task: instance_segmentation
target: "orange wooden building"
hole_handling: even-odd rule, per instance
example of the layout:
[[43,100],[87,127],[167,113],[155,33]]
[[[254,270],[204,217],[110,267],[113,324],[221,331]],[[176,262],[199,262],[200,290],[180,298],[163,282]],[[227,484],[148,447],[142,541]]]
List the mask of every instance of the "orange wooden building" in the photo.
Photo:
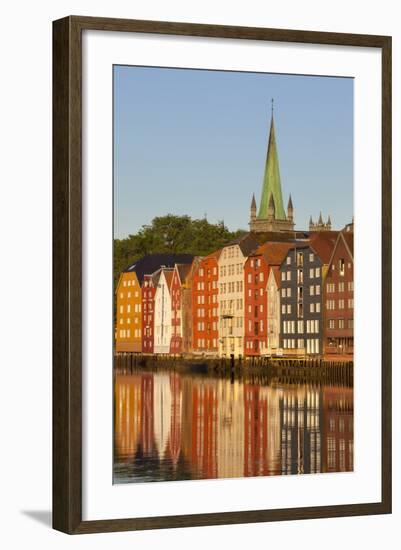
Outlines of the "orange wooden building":
[[219,250],[200,260],[193,274],[192,289],[192,298],[193,340],[192,345],[194,353],[199,353],[218,354],[218,348],[219,329],[218,292],[218,261],[221,251]]

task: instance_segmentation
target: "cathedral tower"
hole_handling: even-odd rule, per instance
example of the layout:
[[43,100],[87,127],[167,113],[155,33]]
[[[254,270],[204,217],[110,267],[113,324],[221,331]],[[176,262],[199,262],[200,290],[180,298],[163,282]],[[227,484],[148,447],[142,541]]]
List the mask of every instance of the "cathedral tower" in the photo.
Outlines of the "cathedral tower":
[[256,217],[256,202],[253,195],[251,208],[250,229],[253,232],[286,232],[294,230],[294,211],[291,197],[289,198],[287,210],[287,216],[284,209],[283,202],[279,164],[275,132],[273,113],[273,106],[272,108],[271,123],[262,189],[261,198],[258,213]]

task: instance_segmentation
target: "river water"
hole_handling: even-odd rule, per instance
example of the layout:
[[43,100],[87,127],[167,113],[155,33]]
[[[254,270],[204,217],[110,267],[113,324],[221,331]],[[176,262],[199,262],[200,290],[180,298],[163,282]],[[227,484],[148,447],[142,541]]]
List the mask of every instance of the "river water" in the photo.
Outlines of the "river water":
[[169,371],[150,372],[145,370],[127,374],[115,374],[114,483],[223,478],[349,471],[353,470],[353,389],[345,385],[315,384],[290,384],[255,376],[239,379]]

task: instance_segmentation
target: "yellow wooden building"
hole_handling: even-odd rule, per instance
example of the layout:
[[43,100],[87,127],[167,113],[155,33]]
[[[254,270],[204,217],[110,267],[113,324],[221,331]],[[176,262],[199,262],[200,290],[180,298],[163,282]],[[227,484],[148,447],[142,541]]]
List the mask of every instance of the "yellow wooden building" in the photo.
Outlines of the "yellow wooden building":
[[135,271],[122,272],[117,286],[116,295],[116,329],[115,333],[116,339],[116,352],[142,352],[142,310],[141,312],[142,303],[141,288]]

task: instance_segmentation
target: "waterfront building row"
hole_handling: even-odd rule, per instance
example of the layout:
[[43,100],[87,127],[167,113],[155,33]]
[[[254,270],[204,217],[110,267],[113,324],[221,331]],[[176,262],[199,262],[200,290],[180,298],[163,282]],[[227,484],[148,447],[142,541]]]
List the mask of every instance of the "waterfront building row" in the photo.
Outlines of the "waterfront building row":
[[353,312],[354,308],[353,267],[353,233],[345,230],[340,232],[313,233],[306,239],[288,241],[268,241],[262,244],[250,233],[206,257],[194,257],[190,255],[152,255],[144,257],[121,274],[116,291],[116,351],[150,354],[198,354],[223,357],[264,356],[320,356],[324,354],[353,354]]

